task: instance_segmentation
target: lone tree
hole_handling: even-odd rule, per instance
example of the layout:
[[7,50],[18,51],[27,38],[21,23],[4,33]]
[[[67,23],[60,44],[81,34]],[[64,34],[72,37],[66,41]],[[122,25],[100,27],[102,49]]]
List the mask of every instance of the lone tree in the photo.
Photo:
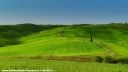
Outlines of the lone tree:
[[91,42],[93,42],[92,37],[91,35],[90,43]]

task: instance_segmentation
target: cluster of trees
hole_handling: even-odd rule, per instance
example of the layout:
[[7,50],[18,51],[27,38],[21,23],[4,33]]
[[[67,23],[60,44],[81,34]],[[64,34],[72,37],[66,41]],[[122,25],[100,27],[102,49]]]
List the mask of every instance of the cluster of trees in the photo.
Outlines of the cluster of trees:
[[122,23],[124,22],[121,22],[117,23],[108,23],[111,24],[128,24],[127,22]]
[[90,25],[92,24],[73,24],[73,26],[81,26]]

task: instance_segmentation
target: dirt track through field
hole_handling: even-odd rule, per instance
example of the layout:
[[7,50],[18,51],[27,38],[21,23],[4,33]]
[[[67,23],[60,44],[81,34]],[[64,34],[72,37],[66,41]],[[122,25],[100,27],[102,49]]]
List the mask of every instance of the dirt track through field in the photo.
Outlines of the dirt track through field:
[[109,53],[109,55],[115,55],[115,53],[107,48],[102,44],[99,42],[95,42],[95,44],[96,44]]
[[66,27],[64,27],[64,29],[60,32],[60,36],[64,37],[62,36],[64,36],[64,32],[66,29]]

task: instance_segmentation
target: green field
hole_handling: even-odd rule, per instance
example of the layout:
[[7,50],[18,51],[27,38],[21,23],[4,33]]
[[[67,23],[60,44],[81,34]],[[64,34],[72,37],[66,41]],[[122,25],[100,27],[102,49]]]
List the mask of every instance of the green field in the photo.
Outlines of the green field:
[[[54,70],[56,72],[63,72],[61,71],[68,72],[83,72],[87,71],[92,72],[119,72],[127,72],[127,65],[113,64],[108,64],[90,63],[82,62],[62,61],[50,60],[46,60],[40,59],[42,60],[34,59],[23,59],[25,58],[49,56],[50,57],[57,57],[55,56],[61,57],[65,56],[66,57],[92,57],[92,58],[96,56],[110,56],[118,58],[128,57],[128,25],[126,24],[112,24],[92,25],[75,25],[77,26],[71,25],[45,25],[25,24],[21,24],[17,25],[0,25],[0,31],[1,29],[0,36],[0,58],[1,56],[0,60],[0,65],[1,69],[5,69],[12,68],[17,69],[21,68],[36,69],[44,68],[45,69],[50,68]],[[94,42],[90,42],[91,36],[93,41]],[[2,67],[3,64],[6,63],[8,64]],[[19,57],[19,59],[17,58],[9,58],[12,57]],[[17,61],[20,64],[16,65]]]
[[[58,28],[48,30],[40,31],[37,33],[27,34],[29,35],[25,36],[19,37],[18,42],[20,42],[20,44],[13,45],[2,47],[0,49],[0,55],[3,56],[38,56],[47,55],[47,56],[51,55],[60,56],[72,56],[77,55],[75,56],[82,55],[107,55],[108,53],[103,49],[96,44],[95,43],[95,42],[99,42],[103,44],[106,48],[111,50],[112,51],[117,55],[127,56],[128,54],[128,41],[127,36],[128,38],[127,31],[128,27],[125,27],[128,25],[123,24],[121,25],[99,25],[81,26],[66,26],[66,29],[64,30],[65,27],[56,27]],[[93,42],[90,42],[90,36],[92,36],[93,40]],[[59,32],[63,31],[63,37],[61,33]],[[16,32],[14,33],[19,33],[20,35],[20,32]],[[25,31],[24,32],[25,34]]]
[[26,70],[45,70],[50,69],[48,70],[53,70],[53,72],[128,72],[128,65],[114,64],[109,64],[93,63],[81,62],[65,61],[48,60],[34,59],[25,59],[9,58],[0,58],[0,70],[10,70],[8,69],[20,70],[24,69],[24,70],[28,69]]

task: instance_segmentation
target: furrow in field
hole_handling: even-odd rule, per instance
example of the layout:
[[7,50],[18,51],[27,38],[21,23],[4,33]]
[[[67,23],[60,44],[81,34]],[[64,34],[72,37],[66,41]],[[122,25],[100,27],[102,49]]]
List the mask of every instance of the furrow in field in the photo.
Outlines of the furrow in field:
[[60,36],[64,37],[62,36],[64,36],[64,32],[66,29],[66,27],[64,27],[64,29],[60,32]]
[[99,42],[95,42],[95,44],[96,44],[100,47],[106,51],[111,55],[115,55],[115,53],[107,48]]

